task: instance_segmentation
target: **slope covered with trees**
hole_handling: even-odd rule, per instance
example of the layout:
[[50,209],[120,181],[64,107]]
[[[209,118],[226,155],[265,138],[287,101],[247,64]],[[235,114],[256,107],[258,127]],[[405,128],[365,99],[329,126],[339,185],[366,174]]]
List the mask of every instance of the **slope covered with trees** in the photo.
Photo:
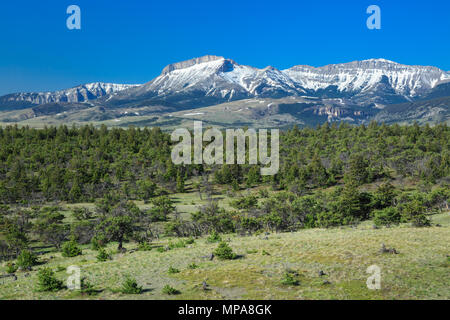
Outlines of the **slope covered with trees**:
[[[450,128],[444,124],[434,126],[389,126],[372,123],[368,126],[332,125],[327,123],[314,129],[299,129],[295,127],[280,135],[280,170],[275,176],[261,176],[259,166],[243,165],[210,166],[206,165],[175,166],[170,159],[171,144],[169,135],[158,129],[111,129],[88,126],[78,128],[52,127],[41,130],[11,126],[0,129],[0,245],[3,258],[11,259],[43,244],[65,252],[69,256],[78,252],[77,245],[91,243],[97,250],[109,242],[116,242],[118,250],[122,250],[124,242],[135,240],[144,248],[153,239],[164,235],[185,237],[236,232],[243,234],[265,231],[293,231],[305,228],[352,225],[371,218],[375,225],[393,225],[402,222],[410,222],[417,227],[430,225],[429,214],[448,209],[450,166]],[[172,198],[174,194],[197,193],[201,199],[209,200],[186,217],[181,217]],[[213,197],[219,194],[231,199],[228,206],[221,206]],[[66,207],[70,204],[91,203],[95,206],[74,206]],[[136,204],[136,200],[148,205],[143,209]]]

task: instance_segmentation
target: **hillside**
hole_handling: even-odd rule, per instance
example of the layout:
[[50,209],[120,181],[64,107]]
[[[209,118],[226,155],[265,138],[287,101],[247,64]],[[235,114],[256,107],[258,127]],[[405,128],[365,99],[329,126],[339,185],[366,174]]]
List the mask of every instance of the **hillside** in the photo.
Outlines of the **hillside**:
[[388,123],[398,123],[407,124],[416,121],[419,123],[441,123],[445,122],[450,123],[450,97],[446,97],[436,98],[428,100],[392,105],[388,106],[375,115],[374,120],[376,121]]
[[[271,233],[266,238],[264,234],[256,236],[221,235],[240,257],[236,260],[222,261],[216,258],[212,261],[201,257],[207,256],[217,247],[217,243],[207,243],[205,236],[182,248],[174,248],[165,252],[158,252],[157,248],[163,248],[180,240],[168,238],[152,243],[152,251],[137,251],[134,244],[125,244],[129,252],[122,254],[114,254],[111,261],[97,262],[97,252],[84,245],[82,255],[74,258],[63,258],[59,252],[45,253],[38,258],[46,264],[33,268],[32,272],[17,272],[17,281],[7,278],[1,279],[0,299],[199,299],[421,299],[450,299],[448,272],[450,265],[448,246],[450,239],[450,213],[444,213],[433,217],[433,223],[439,223],[441,227],[414,228],[404,225],[397,227],[374,229],[369,221],[359,226],[331,229],[312,229],[289,233]],[[83,277],[87,278],[97,292],[94,296],[82,295],[78,291],[63,290],[56,293],[36,292],[37,271],[44,267],[49,267],[55,271],[58,279],[67,280],[66,267],[76,265],[81,267]],[[127,275],[134,276],[145,291],[139,296],[119,293],[121,283]],[[365,284],[369,275],[365,269],[374,264],[381,268],[381,290],[368,290]],[[281,280],[286,270],[298,273],[299,286],[282,285]],[[179,207],[181,211],[190,206],[190,199],[201,204],[201,200],[193,196],[180,197]],[[161,292],[164,285],[170,285],[180,291],[179,295],[169,296]],[[397,250],[399,254],[379,253],[382,243]],[[181,273],[168,274],[169,267],[177,268]],[[208,290],[202,290],[202,281],[207,281]],[[109,250],[114,251],[115,244],[110,244]],[[197,265],[195,269],[190,268],[191,263]],[[321,270],[327,275],[319,276]]]
[[[172,142],[169,135],[158,128],[114,128],[87,126],[80,128],[63,126],[40,129],[12,126],[0,129],[0,299],[47,298],[120,299],[125,298],[222,299],[313,299],[418,299],[448,298],[448,246],[450,235],[449,142],[450,128],[445,124],[430,126],[369,125],[325,124],[312,129],[295,127],[280,133],[279,171],[267,177],[261,174],[262,165],[236,164],[223,165],[205,164],[174,165],[171,159]],[[365,287],[366,271],[371,264],[382,268],[382,289],[373,291]],[[80,266],[84,280],[79,290],[71,291],[66,288],[67,266]]]

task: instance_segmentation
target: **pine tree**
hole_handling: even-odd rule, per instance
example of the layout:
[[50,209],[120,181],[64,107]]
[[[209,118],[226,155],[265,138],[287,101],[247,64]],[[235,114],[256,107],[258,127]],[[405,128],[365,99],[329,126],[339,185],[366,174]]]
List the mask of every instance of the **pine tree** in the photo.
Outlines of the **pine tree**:
[[178,173],[176,184],[176,188],[177,192],[181,193],[185,192],[185,185],[184,178],[179,174]]

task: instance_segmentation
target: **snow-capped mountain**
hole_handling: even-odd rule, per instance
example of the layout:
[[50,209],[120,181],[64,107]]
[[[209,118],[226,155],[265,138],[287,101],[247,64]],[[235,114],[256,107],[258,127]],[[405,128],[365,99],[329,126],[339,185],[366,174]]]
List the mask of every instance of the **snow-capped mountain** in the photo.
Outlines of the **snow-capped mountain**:
[[125,91],[110,99],[114,105],[129,104],[140,106],[160,104],[182,108],[198,107],[248,98],[263,97],[277,98],[289,96],[301,96],[308,95],[323,98],[345,98],[361,105],[388,104],[414,100],[429,93],[437,84],[450,78],[450,74],[435,67],[423,66],[407,66],[383,59],[373,59],[325,66],[317,68],[308,66],[296,66],[286,70],[279,70],[270,66],[262,69],[241,65],[230,59],[216,56],[205,56],[169,65],[164,68],[160,76],[142,86]]
[[[301,86],[314,91],[319,92],[328,88],[334,87],[337,94],[345,94],[354,96],[355,99],[360,101],[366,98],[375,98],[375,100],[388,100],[385,102],[396,102],[395,100],[410,100],[425,95],[440,82],[450,78],[450,74],[435,67],[427,66],[411,66],[399,64],[385,59],[371,59],[362,61],[356,61],[348,63],[331,65],[317,68],[306,66],[296,66],[283,71]],[[393,99],[393,101],[385,98]]]
[[69,89],[50,92],[15,93],[0,97],[0,107],[13,104],[26,106],[53,103],[75,103],[84,102],[108,95],[112,95],[123,90],[137,86],[135,85],[119,84],[95,82],[74,87]]
[[77,103],[95,100],[96,105],[117,108],[127,108],[157,106],[173,109],[190,109],[250,98],[282,98],[292,96],[311,96],[324,99],[331,98],[341,99],[344,104],[364,106],[376,106],[417,100],[427,96],[439,84],[445,83],[450,80],[450,73],[431,66],[409,66],[382,59],[374,59],[316,67],[298,65],[286,70],[280,70],[270,66],[262,69],[239,64],[232,60],[217,56],[206,55],[202,57],[167,65],[158,77],[143,85],[130,85],[95,83],[78,86],[70,89],[53,92],[11,94],[0,98],[0,108],[24,108],[35,105],[51,103]]
[[281,71],[271,67],[259,69],[248,66],[239,65],[233,60],[215,56],[207,56],[179,63],[171,64],[165,68],[160,76],[142,87],[141,90],[148,91],[152,91],[156,90],[160,93],[175,91],[198,89],[206,90],[206,95],[216,95],[225,98],[233,99],[234,95],[238,92],[244,93],[247,95],[270,95],[275,94],[279,90],[292,93],[304,93],[304,91],[299,92],[295,83]]
[[271,67],[260,69],[249,66],[239,65],[233,60],[215,56],[205,56],[169,65],[163,69],[161,75],[140,87],[124,91],[111,99],[110,104],[119,105],[123,103],[140,106],[160,104],[185,108],[197,107],[254,97],[280,97],[288,95],[303,95],[306,91],[300,87],[283,72]]

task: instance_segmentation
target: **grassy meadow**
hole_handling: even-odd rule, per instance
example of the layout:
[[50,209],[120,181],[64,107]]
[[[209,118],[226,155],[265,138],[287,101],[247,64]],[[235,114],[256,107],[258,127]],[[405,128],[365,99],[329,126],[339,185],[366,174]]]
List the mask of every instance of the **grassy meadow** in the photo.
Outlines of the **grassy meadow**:
[[[241,236],[237,234],[221,235],[237,255],[236,259],[222,261],[215,258],[211,261],[206,257],[217,247],[218,243],[209,243],[206,237],[195,239],[194,243],[179,247],[172,245],[180,242],[180,238],[163,238],[153,242],[151,251],[138,251],[135,243],[125,243],[128,252],[115,254],[116,243],[109,243],[107,250],[112,253],[112,259],[104,262],[97,262],[97,251],[92,250],[90,246],[83,246],[83,255],[66,259],[56,250],[45,251],[38,257],[42,264],[34,267],[32,271],[16,272],[17,280],[9,277],[0,279],[0,299],[450,299],[450,258],[449,254],[450,232],[450,213],[446,212],[432,216],[432,227],[414,228],[407,224],[388,228],[384,227],[375,229],[371,221],[366,221],[358,225],[324,229],[305,229],[297,232],[287,233],[256,234],[251,236]],[[68,275],[65,268],[75,264],[81,268],[81,274],[94,286],[95,294],[87,295],[66,289],[56,292],[37,292],[36,287],[38,269],[49,266],[65,284]],[[197,192],[171,195],[181,216],[186,217],[207,200],[200,200]],[[369,290],[365,283],[370,274],[365,271],[371,264],[381,267],[381,290]],[[126,276],[133,276],[144,290],[138,295],[120,293],[121,284]],[[287,270],[299,281],[298,285],[283,285],[280,281]],[[161,291],[166,284],[180,291],[179,295],[167,295]],[[395,248],[398,254],[380,253],[382,242],[389,248]],[[226,207],[230,199],[222,195],[219,200],[221,206]],[[0,268],[1,274],[5,274],[6,262]],[[167,272],[171,267],[180,271],[176,273]],[[69,213],[72,205],[67,205],[64,212]],[[139,207],[144,208],[149,205],[138,202]],[[173,248],[166,251],[161,249],[169,246]],[[207,290],[202,285],[204,280],[207,284]],[[319,270],[326,274],[319,276]]]

